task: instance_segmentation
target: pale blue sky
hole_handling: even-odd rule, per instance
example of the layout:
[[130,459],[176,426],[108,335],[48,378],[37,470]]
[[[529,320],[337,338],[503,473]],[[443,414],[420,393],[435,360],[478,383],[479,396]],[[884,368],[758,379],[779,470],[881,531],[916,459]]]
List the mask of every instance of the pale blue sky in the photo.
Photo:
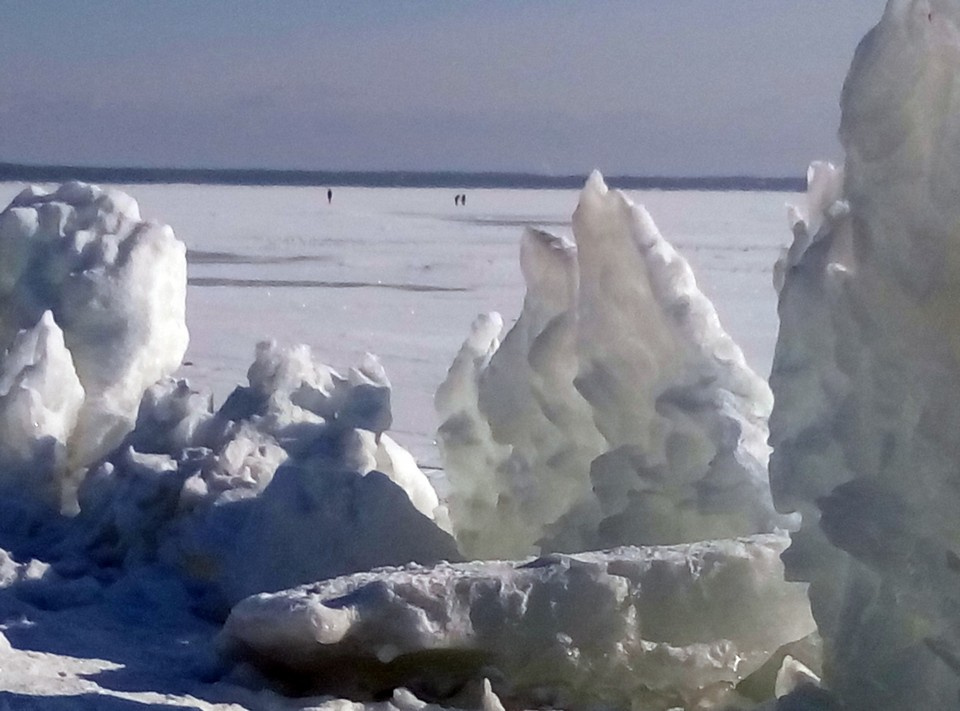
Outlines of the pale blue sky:
[[811,158],[836,157],[839,89],[858,40],[881,16],[884,0],[487,0],[472,2],[445,0],[283,0],[0,0],[0,161],[71,164],[330,169],[507,170],[580,174],[596,166],[607,173],[800,175]]

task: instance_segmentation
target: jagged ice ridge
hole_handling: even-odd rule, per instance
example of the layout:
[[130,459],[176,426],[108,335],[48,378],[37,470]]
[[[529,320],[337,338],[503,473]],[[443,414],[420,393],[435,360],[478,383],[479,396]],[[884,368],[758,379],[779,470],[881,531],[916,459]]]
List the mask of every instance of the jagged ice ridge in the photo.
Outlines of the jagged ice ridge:
[[796,519],[775,512],[767,483],[766,420],[773,402],[768,386],[748,368],[739,348],[724,331],[710,302],[699,290],[689,265],[660,234],[647,211],[620,192],[608,189],[596,171],[584,187],[572,222],[576,244],[541,231],[528,230],[522,239],[521,264],[527,291],[521,316],[500,345],[501,318],[495,313],[479,317],[438,392],[435,403],[442,422],[438,435],[452,489],[450,504],[457,538],[465,552],[476,557],[522,556],[540,550],[578,551],[621,545],[677,543],[766,532],[795,525]]

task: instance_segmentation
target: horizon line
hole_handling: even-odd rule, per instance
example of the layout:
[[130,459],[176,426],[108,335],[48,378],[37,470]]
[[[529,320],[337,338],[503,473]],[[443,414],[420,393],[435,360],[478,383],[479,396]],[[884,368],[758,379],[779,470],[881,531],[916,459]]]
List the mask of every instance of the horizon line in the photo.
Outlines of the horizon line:
[[[68,180],[91,182],[143,184],[181,183],[211,185],[256,186],[457,188],[558,189],[579,189],[590,174],[546,174],[522,171],[392,170],[317,170],[262,168],[179,168],[55,165],[0,162],[0,182],[58,182]],[[604,177],[605,182],[613,188],[632,189],[802,192],[806,190],[805,177],[770,177],[747,175],[670,176],[621,174]]]

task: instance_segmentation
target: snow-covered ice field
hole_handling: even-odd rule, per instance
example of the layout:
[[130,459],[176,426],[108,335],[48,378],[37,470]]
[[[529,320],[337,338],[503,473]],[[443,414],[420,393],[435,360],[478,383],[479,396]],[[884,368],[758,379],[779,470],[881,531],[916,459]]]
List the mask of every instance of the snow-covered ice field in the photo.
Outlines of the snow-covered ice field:
[[[568,235],[578,190],[470,189],[466,206],[454,206],[455,189],[335,188],[331,206],[322,188],[171,185],[116,185],[139,201],[144,218],[167,222],[188,246],[189,278],[187,317],[191,341],[183,373],[193,385],[212,389],[218,404],[244,379],[257,341],[272,337],[283,343],[308,343],[322,361],[346,369],[369,351],[380,357],[393,384],[394,436],[427,467],[440,466],[434,442],[433,396],[476,314],[494,309],[503,314],[507,329],[519,312],[524,294],[517,254],[524,225]],[[713,301],[728,332],[743,349],[750,364],[764,378],[770,370],[777,327],[771,265],[790,237],[784,204],[801,200],[790,193],[633,191],[630,197],[648,208],[663,233],[690,262],[705,293]],[[24,185],[0,182],[0,202],[5,206]]]
[[542,709],[911,711],[956,708],[960,670],[960,445],[960,231],[960,0],[888,0],[882,20],[859,45],[841,96],[843,164],[811,163],[806,194],[610,191],[597,170],[580,191],[470,190],[460,206],[452,189],[377,189],[313,188],[118,185],[116,191],[70,182],[53,190],[1,184],[0,244],[0,709],[200,708],[209,711],[411,711]]

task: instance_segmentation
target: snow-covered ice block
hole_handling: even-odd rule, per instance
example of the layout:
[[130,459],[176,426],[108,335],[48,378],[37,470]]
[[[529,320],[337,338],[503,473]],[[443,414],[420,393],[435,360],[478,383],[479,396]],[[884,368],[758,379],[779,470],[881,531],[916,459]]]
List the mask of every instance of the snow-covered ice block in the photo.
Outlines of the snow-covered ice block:
[[99,565],[120,566],[160,560],[210,588],[214,610],[253,593],[282,588],[382,565],[460,559],[443,507],[431,485],[410,454],[380,429],[391,424],[389,382],[378,361],[370,355],[344,378],[315,359],[307,346],[283,347],[269,341],[258,345],[247,386],[238,388],[215,413],[209,396],[191,389],[185,381],[163,380],[149,388],[141,404],[136,427],[117,450],[87,478],[79,490],[80,514],[62,548],[65,555],[78,553]]
[[219,437],[222,429],[214,416],[212,399],[210,395],[192,389],[186,380],[169,377],[157,382],[146,390],[140,404],[134,428],[124,442],[140,453],[163,453],[174,455],[189,447],[212,447]]
[[362,473],[345,469],[319,467],[308,458],[283,465],[243,522],[233,541],[225,560],[221,586],[226,600],[231,604],[253,593],[279,590],[308,582],[389,565],[411,562],[426,564],[462,560],[453,538],[414,506],[404,490],[379,471]]
[[450,509],[458,540],[466,553],[479,557],[523,556],[539,549],[574,551],[621,545],[674,543],[768,532],[797,523],[774,510],[767,481],[767,417],[773,402],[768,386],[747,367],[741,351],[721,327],[714,307],[699,290],[689,265],[660,234],[646,210],[618,191],[608,189],[596,171],[584,187],[572,222],[576,243],[532,229],[524,235],[520,257],[527,290],[521,317],[499,345],[500,319],[495,313],[478,319],[435,399],[442,424],[438,435],[451,485]]
[[[255,502],[222,559],[221,588],[230,603],[256,592],[274,591],[311,581],[380,566],[414,561],[424,563],[461,559],[455,543],[449,534],[446,511],[429,481],[410,454],[383,432],[391,425],[390,383],[379,361],[370,354],[345,377],[315,360],[307,347],[282,348],[271,342],[258,345],[256,360],[248,373],[256,414],[249,419],[252,426],[274,437],[290,457]],[[231,409],[229,400],[221,411]]]
[[275,705],[268,702],[270,692],[260,692],[257,708],[267,711],[292,711],[301,709],[308,711],[505,711],[501,701],[493,691],[487,679],[475,689],[467,690],[461,695],[465,698],[457,698],[454,703],[443,705],[429,703],[418,698],[407,689],[399,688],[394,690],[386,700],[359,702],[348,699],[317,698],[294,701],[284,699]]
[[761,665],[780,645],[807,635],[813,628],[803,585],[784,583],[779,555],[788,542],[784,536],[767,536],[666,547],[626,548],[568,556],[556,554],[529,562],[480,562],[424,568],[412,566],[361,573],[278,593],[253,596],[235,606],[220,635],[224,654],[254,663],[270,674],[314,679],[319,689],[363,700],[403,685],[423,698],[442,699],[468,680],[490,676],[496,692],[511,704],[569,708],[622,707],[645,711],[675,708],[719,708],[733,697],[732,686]]
[[880,23],[861,41],[843,89],[841,137],[847,156],[840,195],[833,180],[824,190],[812,180],[810,192],[821,213],[802,219],[820,228],[793,229],[798,240],[784,266],[779,305],[781,326],[771,378],[776,404],[771,419],[771,487],[781,510],[803,512],[803,525],[785,556],[787,576],[811,582],[811,605],[825,644],[824,682],[851,711],[953,708],[960,692],[960,405],[960,48],[960,4],[954,0],[890,0]]
[[[446,513],[429,481],[410,454],[384,433],[392,426],[390,382],[379,360],[371,354],[366,354],[359,366],[350,368],[346,377],[316,359],[307,345],[284,347],[271,340],[257,344],[255,360],[248,372],[249,386],[237,388],[218,412],[220,419],[250,420],[260,432],[270,435],[292,455],[311,457],[324,467],[354,470],[363,473],[377,469],[403,489],[418,510],[429,518],[445,520]],[[352,437],[355,432],[366,432],[372,436]]]
[[84,390],[77,376],[71,356],[64,343],[63,333],[56,324],[50,311],[46,311],[34,327],[18,333],[0,363],[0,484],[31,493],[35,499],[60,505],[64,498],[73,496],[74,484],[69,480],[67,462],[67,442],[76,425],[78,415],[84,399]]
[[[24,189],[0,215],[0,349],[7,351],[13,347],[19,332],[39,326],[48,331],[54,322],[59,329],[83,392],[82,403],[67,436],[65,467],[75,473],[114,449],[132,428],[143,392],[154,382],[178,368],[189,340],[185,323],[186,251],[169,226],[142,221],[136,201],[122,192],[80,183],[67,183],[49,194],[38,188]],[[35,392],[49,395],[52,385],[35,384]]]

